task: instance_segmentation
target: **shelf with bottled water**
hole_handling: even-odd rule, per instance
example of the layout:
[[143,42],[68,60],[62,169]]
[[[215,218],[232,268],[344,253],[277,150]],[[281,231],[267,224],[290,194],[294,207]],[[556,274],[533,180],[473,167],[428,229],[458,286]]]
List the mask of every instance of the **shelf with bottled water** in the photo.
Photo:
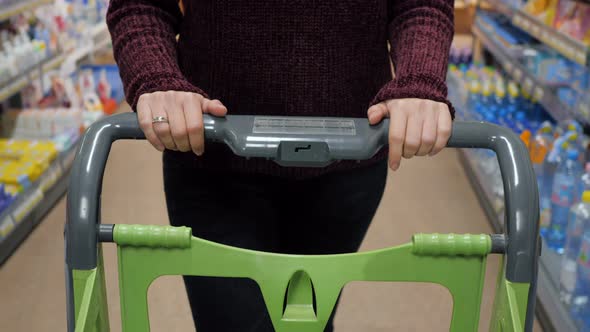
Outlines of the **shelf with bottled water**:
[[506,16],[514,25],[571,60],[586,66],[590,65],[590,35],[586,33],[590,27],[590,5],[569,0],[544,1],[534,0],[525,1],[517,0],[495,0],[487,2],[498,12]]
[[[580,66],[558,55],[540,60],[542,52],[547,51],[540,46],[521,34],[511,25],[502,21],[492,14],[480,11],[476,17],[473,28],[473,33],[482,43],[486,50],[490,52],[508,75],[522,87],[523,91],[539,102],[556,121],[563,121],[574,118],[584,125],[590,125],[590,96],[587,92],[589,87],[590,72],[586,67]],[[528,43],[526,47],[521,45],[517,47],[507,46],[507,42],[513,42],[519,38]]]
[[[590,263],[586,257],[590,258],[590,223],[585,228],[577,221],[581,218],[570,221],[569,215],[580,215],[583,208],[587,209],[586,219],[590,220],[590,206],[576,204],[582,199],[582,191],[586,188],[590,189],[590,166],[584,171],[582,166],[588,158],[588,137],[584,136],[581,126],[574,121],[553,122],[540,104],[534,102],[516,82],[509,80],[507,75],[499,68],[469,64],[451,65],[448,76],[449,96],[457,110],[457,119],[492,122],[509,128],[518,133],[528,147],[539,182],[544,246],[540,267],[538,292],[541,321],[558,331],[573,331],[590,326],[590,303],[585,303],[590,293]],[[495,230],[501,231],[504,215],[504,196],[499,167],[494,153],[484,150],[463,150],[461,154],[466,171]],[[573,269],[567,263],[568,254],[574,258]],[[588,265],[588,274],[584,274],[586,265]],[[590,204],[590,193],[586,197]]]

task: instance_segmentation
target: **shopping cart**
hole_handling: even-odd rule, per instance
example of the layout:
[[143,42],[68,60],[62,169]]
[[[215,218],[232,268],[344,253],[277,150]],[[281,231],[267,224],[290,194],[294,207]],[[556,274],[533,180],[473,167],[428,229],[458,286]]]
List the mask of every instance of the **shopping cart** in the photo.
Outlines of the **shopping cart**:
[[[343,286],[352,281],[400,281],[437,283],[447,288],[453,296],[453,308],[450,332],[477,331],[487,254],[503,254],[502,266],[498,281],[490,331],[532,331],[534,312],[538,259],[540,252],[538,230],[538,195],[535,178],[525,146],[516,135],[507,129],[490,124],[455,122],[448,146],[459,148],[484,148],[494,150],[497,154],[504,182],[506,212],[504,234],[485,235],[429,234],[415,234],[410,243],[391,248],[367,252],[331,255],[288,255],[246,250],[215,243],[191,236],[191,228],[183,227],[132,225],[109,225],[100,223],[100,201],[103,173],[112,142],[119,139],[144,139],[135,114],[129,113],[108,117],[94,124],[84,136],[72,170],[68,199],[65,239],[66,244],[67,314],[68,331],[108,331],[109,327],[101,243],[114,241],[118,247],[118,258],[122,329],[127,332],[149,331],[147,290],[152,281],[163,275],[190,275],[252,278],[259,286],[275,329],[279,332],[322,332]],[[365,119],[264,117],[258,116],[230,116],[215,119],[206,115],[204,122],[206,140],[224,142],[239,156],[269,158],[284,166],[323,167],[337,160],[361,160],[371,158],[388,140],[388,120],[371,127]]]

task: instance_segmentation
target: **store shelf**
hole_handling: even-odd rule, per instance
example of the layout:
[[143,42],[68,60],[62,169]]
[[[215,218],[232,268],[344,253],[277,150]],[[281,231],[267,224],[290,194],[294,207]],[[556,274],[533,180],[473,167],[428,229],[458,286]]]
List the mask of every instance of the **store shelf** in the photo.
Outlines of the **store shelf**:
[[587,122],[581,119],[574,112],[559,101],[554,92],[533,75],[508,52],[504,46],[500,45],[489,36],[480,25],[477,18],[473,27],[473,34],[478,37],[488,51],[496,58],[503,68],[514,80],[520,84],[522,88],[532,95],[536,97],[539,102],[556,121],[564,121],[572,118],[576,118],[585,124]]
[[59,67],[64,61],[66,57],[62,53],[49,59],[35,66],[35,68],[28,70],[12,80],[12,82],[0,88],[0,102],[1,102],[7,99],[20,91],[32,80],[39,78],[40,72],[44,73],[55,69]]
[[0,85],[0,102],[4,101],[22,90],[31,81],[38,78],[41,73],[45,73],[63,66],[66,72],[74,72],[82,60],[107,47],[110,45],[110,37],[106,23],[102,22],[93,27],[90,32],[91,42],[85,47],[81,47],[68,54],[61,54],[53,57],[41,63],[36,65],[12,79],[10,83],[4,85]]
[[588,65],[589,51],[588,47],[584,43],[558,31],[526,13],[522,11],[516,11],[512,19],[512,23],[540,41],[554,49],[564,56],[584,66]]
[[11,17],[19,14],[33,9],[40,5],[52,3],[52,0],[19,0],[12,3],[13,4],[4,5],[0,6],[0,21],[5,20]]
[[65,194],[67,186],[67,181],[69,170],[74,160],[77,143],[59,155],[42,177],[38,180],[30,187],[18,196],[15,202],[6,210],[0,216],[0,265],[4,263],[11,254],[17,248],[33,229],[52,208],[61,197]]
[[501,13],[511,19],[512,23],[540,41],[558,52],[564,56],[582,65],[590,65],[590,48],[580,41],[573,38],[559,31],[552,27],[545,24],[536,18],[520,9],[515,9],[499,0],[495,0],[487,2],[493,6],[494,10]]
[[[546,331],[577,331],[574,323],[566,308],[559,300],[559,283],[560,257],[554,252],[550,250],[544,244],[539,264],[539,269],[537,291],[537,316]],[[472,156],[471,151],[465,150],[460,150],[460,158],[468,177],[474,188],[480,202],[485,211],[492,226],[496,232],[501,232],[504,218],[504,214],[497,211],[494,207],[495,201],[494,197],[489,190],[490,186],[481,172]]]
[[555,331],[578,331],[566,308],[559,300],[559,273],[561,269],[560,262],[560,256],[550,249],[544,244],[539,267],[538,284],[537,295],[539,304],[537,310],[541,315],[538,315],[542,325],[551,327]]
[[62,75],[68,75],[74,73],[81,62],[86,59],[91,59],[95,53],[106,48],[110,45],[111,41],[110,35],[107,26],[105,22],[100,22],[90,29],[88,36],[89,42],[84,45],[77,48],[67,56],[61,68]]
[[500,0],[493,0],[489,1],[485,1],[485,8],[487,9],[491,7],[495,11],[500,13],[510,18],[514,16],[516,10],[509,5]]

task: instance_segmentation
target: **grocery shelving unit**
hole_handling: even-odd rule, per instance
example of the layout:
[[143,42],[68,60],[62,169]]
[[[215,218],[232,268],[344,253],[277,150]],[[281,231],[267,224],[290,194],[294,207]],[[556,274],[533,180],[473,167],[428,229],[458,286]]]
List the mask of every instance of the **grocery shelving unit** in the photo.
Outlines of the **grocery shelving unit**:
[[33,9],[38,6],[45,4],[48,4],[52,2],[52,0],[14,0],[13,3],[9,4],[6,6],[0,6],[0,21],[5,20],[11,17],[19,14]]
[[[481,20],[476,17],[472,30],[475,37],[512,79],[520,84],[522,88],[535,97],[553,118],[558,122],[571,119],[575,119],[587,125],[589,121],[584,121],[583,115],[587,113],[590,105],[577,104],[575,108],[567,108],[557,97],[554,87],[540,80],[527,69],[518,59],[518,54],[514,53],[498,39],[493,38],[493,32],[487,30]],[[565,305],[560,301],[559,286],[560,256],[545,246],[540,257],[537,296],[537,316],[546,331],[578,331]],[[490,3],[495,10],[508,18],[512,23],[542,42],[553,48],[565,56],[581,64],[588,65],[588,50],[586,46],[546,25],[527,14],[504,4],[499,1],[495,1]],[[472,150],[460,150],[460,158],[468,177],[491,224],[496,232],[502,232],[504,220],[504,210],[503,203],[499,197],[492,192],[489,175],[485,174],[478,163]],[[450,81],[455,87],[461,86],[450,77]]]
[[42,74],[56,69],[65,61],[66,57],[64,54],[58,54],[34,66],[33,68],[21,73],[16,77],[12,79],[10,83],[0,87],[0,103],[22,90],[31,81],[39,78]]
[[65,194],[67,185],[67,176],[74,159],[77,143],[59,154],[45,173],[28,188],[16,197],[16,201],[11,204],[9,208],[0,214],[0,265],[6,261],[6,260],[32,230],[52,208],[61,197]]
[[[562,104],[552,90],[527,70],[526,67],[519,63],[514,56],[501,45],[495,41],[485,31],[480,22],[476,19],[472,30],[474,34],[482,43],[485,47],[498,61],[506,72],[517,82],[521,85],[521,87],[539,100],[539,102],[556,121],[562,121],[575,118],[577,113]],[[582,123],[586,122],[579,119]]]
[[[14,202],[5,210],[0,213],[0,265],[6,261],[12,253],[66,192],[68,174],[75,155],[77,144],[76,142],[72,146],[61,152],[40,178],[16,197]],[[11,79],[0,83],[0,104],[7,102],[11,97],[19,92],[34,80],[40,79],[47,73],[54,70],[58,70],[65,75],[72,73],[86,60],[92,61],[95,54],[106,48],[110,45],[110,37],[106,23],[102,22],[90,28],[87,32],[87,42],[73,50],[62,52],[48,58],[20,73]],[[0,22],[26,11],[31,10],[38,6],[50,3],[54,0],[15,0],[12,4],[0,6]]]
[[62,53],[55,55],[24,71],[12,79],[6,84],[0,83],[0,104],[4,101],[20,91],[33,80],[38,79],[45,73],[62,67],[68,67],[70,71],[73,71],[83,59],[90,58],[97,52],[104,49],[110,45],[110,37],[107,26],[105,22],[101,22],[93,27],[90,31],[91,42],[86,47],[82,47],[68,54]]
[[542,22],[528,14],[522,11],[515,11],[515,13],[512,17],[512,23],[540,41],[554,49],[564,56],[582,65],[588,65],[588,55],[589,57],[588,47],[581,42],[548,26]]
[[498,12],[509,18],[513,24],[537,39],[546,45],[554,49],[564,56],[580,64],[588,66],[590,64],[589,60],[590,56],[590,49],[581,42],[545,24],[536,18],[527,13],[521,9],[515,9],[499,0],[495,0],[486,2],[490,5]]

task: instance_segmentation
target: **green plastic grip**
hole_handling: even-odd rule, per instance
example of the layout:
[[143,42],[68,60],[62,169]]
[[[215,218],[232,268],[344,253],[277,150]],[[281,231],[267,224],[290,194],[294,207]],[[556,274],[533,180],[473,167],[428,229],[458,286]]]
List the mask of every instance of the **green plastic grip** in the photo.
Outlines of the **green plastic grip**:
[[162,248],[189,248],[191,245],[191,228],[187,227],[158,226],[156,225],[133,225],[119,224],[114,226],[114,242],[122,246]]
[[491,252],[492,244],[491,236],[484,234],[439,234],[435,233],[431,234],[420,234],[413,235],[412,240],[413,247],[412,252],[417,255],[432,256],[485,256]]

